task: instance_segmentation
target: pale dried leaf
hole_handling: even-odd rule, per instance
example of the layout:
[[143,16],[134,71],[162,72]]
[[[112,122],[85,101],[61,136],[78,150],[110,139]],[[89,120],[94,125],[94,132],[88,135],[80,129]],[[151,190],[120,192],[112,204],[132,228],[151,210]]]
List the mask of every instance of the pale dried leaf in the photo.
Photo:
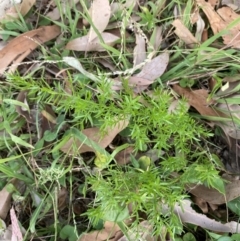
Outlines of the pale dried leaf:
[[34,5],[36,1],[37,0],[23,0],[19,7],[20,12],[22,16],[25,16]]
[[[168,64],[169,59],[169,55],[166,51],[145,64],[142,69],[139,73],[129,78],[128,82],[130,87],[135,87],[134,90],[137,94],[138,93],[144,90],[150,85],[159,77],[163,74]],[[120,90],[123,88],[121,79],[116,77],[113,81],[112,89],[115,90]]]
[[151,61],[146,63],[142,69],[141,72],[133,76],[136,77],[141,78],[152,81],[152,82],[161,76],[164,72],[165,71],[169,61],[169,54],[168,52],[164,52],[151,60]]
[[12,236],[12,227],[10,224],[7,228],[5,223],[1,218],[0,220],[0,240],[3,241],[13,241],[11,240]]
[[205,23],[202,18],[200,14],[199,15],[197,22],[196,21],[197,27],[195,35],[195,39],[196,38],[198,42],[201,42],[202,38],[202,35],[205,27]]
[[153,35],[151,36],[153,36],[153,40],[151,41],[153,44],[154,50],[157,51],[158,51],[159,48],[162,42],[162,26],[156,26],[154,29]]
[[209,218],[205,215],[200,214],[193,210],[191,206],[191,202],[189,200],[185,200],[181,202],[181,205],[176,204],[174,208],[175,215],[179,215],[178,216],[183,223],[190,223],[203,228],[217,232],[226,233],[240,233],[240,228],[238,223],[233,221],[225,224],[221,223]]
[[10,215],[12,227],[12,235],[16,237],[17,237],[17,239],[18,241],[22,241],[23,240],[23,236],[19,226],[17,217],[14,208],[13,210],[13,206],[10,210]]
[[[7,44],[5,41],[0,41],[0,50],[2,50]],[[1,34],[0,36],[1,38]]]
[[[128,121],[126,120],[121,120],[116,123],[114,127],[110,128],[110,127],[106,129],[106,134],[102,136],[101,135],[100,129],[96,127],[85,129],[81,132],[85,135],[91,140],[97,143],[100,147],[105,148],[110,144],[117,134],[128,126]],[[73,138],[72,138],[60,149],[64,152],[70,154],[74,154],[75,152],[73,146],[75,145],[78,149],[78,153],[91,152],[95,152],[95,151],[92,147],[88,146],[80,141]]]
[[49,11],[46,15],[46,17],[50,18],[51,20],[55,20],[55,21],[59,19],[60,19],[61,16],[60,13],[59,9],[56,7],[51,11]]
[[[5,8],[5,15],[1,16],[1,13],[0,15],[0,20],[10,20],[14,18],[19,18],[19,13],[23,16],[25,16],[29,11],[35,3],[37,1],[35,0],[23,0],[22,2],[16,1],[13,2],[18,3],[20,4],[13,5],[12,1],[10,1],[11,3],[12,4],[8,6],[10,7]],[[9,1],[2,1],[0,4],[0,8],[1,8],[1,4]],[[0,11],[1,12],[1,9]]]
[[[208,0],[208,1],[211,5],[213,7],[217,6],[218,4],[219,6],[219,0]],[[222,2],[222,1],[224,0],[220,1]],[[220,3],[222,4],[224,3]]]
[[[89,36],[90,35],[85,35],[87,36],[80,37],[75,39],[68,42],[65,48],[70,50],[81,51],[97,51],[101,52],[102,51],[106,51],[106,50],[102,45],[99,39],[97,38],[92,41],[93,42],[88,42]],[[106,45],[113,46],[119,38],[119,37],[110,33],[104,32],[102,35],[103,40]]]
[[222,0],[221,3],[222,5],[226,5],[231,8],[235,11],[239,10],[240,6],[240,1],[238,0]]
[[[89,11],[91,18],[92,21],[95,27],[98,31],[101,34],[106,28],[109,22],[111,11],[109,0],[93,0],[92,4],[89,10]],[[89,43],[98,36],[94,29],[91,25],[88,36],[88,41]]]
[[139,65],[140,63],[144,62],[144,61],[146,58],[146,45],[145,38],[140,34],[136,34],[136,45],[133,52],[134,59],[133,60],[133,66]]
[[12,68],[13,66],[12,71],[14,71],[17,67],[20,62],[32,51],[40,45],[56,37],[60,34],[61,30],[58,26],[53,25],[51,26],[47,26],[39,28],[35,30],[30,31],[20,35],[8,43],[0,52],[0,74],[4,74],[4,73],[7,68],[9,64],[13,63]]
[[5,0],[6,1],[1,1],[0,4],[0,19],[3,19],[5,17],[6,11],[13,7],[15,3],[15,5],[16,5],[22,2],[19,0],[15,1]]
[[184,25],[181,21],[182,20],[177,19],[173,21],[172,24],[175,28],[175,33],[188,47],[193,48],[198,44],[198,41],[192,34]]
[[151,80],[140,77],[137,77],[137,75],[133,76],[131,76],[128,81],[128,82],[130,86],[135,86],[133,87],[138,86],[144,86],[152,84],[154,82]]

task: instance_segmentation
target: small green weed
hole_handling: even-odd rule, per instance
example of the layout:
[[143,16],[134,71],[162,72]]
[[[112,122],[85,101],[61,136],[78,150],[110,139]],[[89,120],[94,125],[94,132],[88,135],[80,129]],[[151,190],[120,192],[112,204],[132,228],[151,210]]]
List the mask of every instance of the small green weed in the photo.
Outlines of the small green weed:
[[[182,234],[183,225],[173,211],[175,204],[188,197],[185,190],[185,185],[191,183],[200,183],[224,193],[224,184],[219,175],[216,162],[208,147],[207,139],[212,136],[202,124],[190,116],[188,106],[184,100],[178,100],[178,105],[172,111],[173,96],[166,82],[179,81],[181,86],[193,88],[201,83],[203,77],[215,74],[221,79],[228,75],[239,71],[239,51],[232,49],[219,49],[211,46],[216,39],[214,36],[194,49],[185,49],[180,41],[173,44],[167,38],[172,35],[171,21],[174,17],[172,11],[175,6],[179,11],[180,17],[186,26],[190,26],[190,17],[193,1],[157,1],[149,1],[136,12],[132,6],[116,12],[111,16],[110,23],[118,22],[118,28],[121,39],[113,48],[101,42],[106,49],[103,53],[76,53],[63,48],[69,40],[86,35],[89,28],[87,24],[79,28],[79,19],[93,25],[86,1],[80,0],[83,11],[63,5],[57,1],[60,17],[60,21],[52,21],[62,28],[62,40],[41,47],[36,58],[47,61],[43,65],[26,74],[8,74],[1,90],[0,109],[0,148],[1,152],[0,167],[1,175],[0,189],[13,178],[21,180],[28,189],[18,194],[30,211],[24,213],[23,226],[27,229],[26,238],[49,236],[51,241],[61,239],[75,241],[82,232],[95,227],[103,221],[117,222],[124,232],[129,228],[138,226],[143,219],[147,219],[153,227],[153,235],[160,235],[164,227],[173,237]],[[136,94],[129,84],[129,76],[139,71],[133,64],[133,54],[134,30],[129,28],[133,22],[138,33],[143,33],[142,37],[153,41],[146,41],[147,56],[158,54],[164,49],[168,49],[171,54],[168,68],[162,76],[146,91]],[[75,145],[76,155],[69,155],[60,151],[72,136],[86,144],[90,141],[80,132],[86,128],[99,127],[102,134],[119,121],[116,117],[129,121],[128,127],[122,131],[108,148],[104,152],[96,143],[95,154],[78,154],[79,146]],[[86,76],[71,70],[65,72],[63,80],[55,76],[58,71],[69,67],[62,61],[63,57],[72,55],[81,60],[81,65],[99,81],[93,81]],[[0,33],[6,39],[32,29],[32,25],[21,19],[5,23]],[[124,89],[117,91],[113,91],[107,77],[113,72],[107,74],[105,68],[97,60],[108,59],[120,74]],[[118,152],[128,146],[134,147],[130,164],[120,166],[114,158]],[[47,107],[51,108],[55,116],[53,129],[50,122],[46,131],[41,130],[42,113]],[[154,36],[153,32],[158,28],[162,24],[163,43],[153,52]],[[35,123],[29,123],[23,116],[16,112],[16,106],[23,108],[26,112],[35,114]],[[66,188],[69,192],[62,208],[59,201],[61,188]],[[194,235],[187,233],[177,240],[195,241]],[[83,210],[74,209],[74,202],[84,199]],[[27,91],[26,98],[23,102],[16,100],[20,91]],[[148,150],[154,151],[158,157],[154,160],[145,156]],[[51,22],[44,16],[39,17],[39,26]],[[128,21],[132,15],[140,17],[139,21]],[[107,164],[100,169],[95,170],[106,160]],[[56,73],[51,69],[52,65],[57,68]],[[97,31],[98,38],[102,41],[101,34]],[[132,220],[128,228],[125,222]],[[144,155],[139,158],[138,153]]]

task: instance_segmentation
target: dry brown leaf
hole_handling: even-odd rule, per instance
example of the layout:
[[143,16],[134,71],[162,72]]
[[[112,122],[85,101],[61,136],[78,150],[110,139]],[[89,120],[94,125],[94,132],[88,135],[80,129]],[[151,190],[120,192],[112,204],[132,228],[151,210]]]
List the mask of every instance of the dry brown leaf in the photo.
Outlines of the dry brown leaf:
[[124,165],[130,162],[131,158],[131,154],[133,153],[134,149],[135,148],[131,146],[129,147],[128,147],[125,149],[117,153],[114,158],[116,161],[118,165]]
[[[83,234],[78,240],[79,241],[100,241],[111,240],[115,240],[114,237],[120,230],[120,229],[116,224],[112,222],[106,221],[104,225],[104,229],[99,231],[95,231],[88,233]],[[111,239],[112,238],[114,239]]]
[[[128,126],[128,121],[126,120],[122,120],[117,122],[115,126],[111,128],[110,127],[106,129],[106,133],[102,138],[100,132],[101,134],[100,129],[96,127],[85,129],[81,132],[85,135],[91,140],[97,143],[100,147],[105,148],[110,144],[117,134]],[[73,138],[72,138],[60,149],[65,153],[66,153],[74,155],[75,151],[74,150],[74,146],[76,146],[78,150],[78,153],[92,152],[96,152],[95,151],[92,147],[88,146],[80,141]]]
[[158,50],[162,42],[162,26],[156,26],[154,30],[154,34],[153,45],[155,51],[159,51]]
[[[6,217],[10,209],[11,205],[11,200],[12,194],[7,191],[7,184],[0,192],[0,218],[4,220],[5,220]],[[17,188],[18,188],[19,182],[19,180],[15,179],[13,179],[9,182],[12,184]]]
[[13,64],[12,67],[12,72],[16,69],[18,64],[32,51],[40,45],[56,37],[60,34],[61,30],[58,26],[52,25],[54,26],[47,26],[39,28],[35,30],[30,31],[20,35],[8,43],[0,52],[0,74],[4,74],[5,70],[7,69],[8,65]]
[[[89,10],[92,22],[93,23],[95,28],[97,29],[100,34],[105,30],[109,22],[111,11],[109,0],[93,0],[92,4]],[[88,41],[89,43],[97,37],[97,34],[94,29],[93,26],[91,26],[88,35]]]
[[22,16],[25,16],[34,5],[36,1],[37,0],[23,0],[19,7],[20,12]]
[[173,21],[172,24],[175,28],[175,34],[189,47],[193,48],[198,42],[197,40],[192,34],[184,25],[181,21],[182,20],[177,19]]
[[224,43],[229,46],[237,48],[240,48],[240,37],[239,33],[240,29],[240,25],[239,23],[234,25],[235,26],[228,29],[228,26],[228,25],[235,20],[239,18],[239,15],[234,12],[231,8],[227,7],[223,7],[217,10],[217,12],[213,9],[210,3],[203,0],[196,0],[197,3],[202,9],[206,15],[208,19],[214,34],[216,34],[223,30],[229,29],[227,31],[227,33],[222,35],[223,40],[224,38]]
[[[231,27],[231,28],[228,32],[228,34],[224,34],[223,36],[224,42],[225,44],[236,48],[240,48],[240,37],[239,33],[240,29],[240,23],[237,24],[233,26],[235,27]],[[225,22],[225,27],[222,29],[226,29],[228,25],[232,22],[237,19],[239,19],[240,15],[236,13],[229,7],[223,7],[219,9],[218,8],[217,12],[220,16]]]
[[234,181],[234,182],[226,184],[225,188],[226,192],[225,196],[217,191],[216,189],[205,187],[207,186],[201,185],[190,184],[186,187],[188,191],[197,197],[199,197],[203,199],[209,203],[216,204],[220,205],[230,201],[240,196],[240,180],[239,180]]
[[190,105],[194,107],[201,115],[206,116],[217,116],[226,117],[226,115],[225,115],[219,111],[212,108],[207,101],[208,95],[208,91],[203,89],[196,90],[192,91],[192,90],[187,88],[183,88],[178,85],[173,85],[173,90],[178,94],[185,97]]
[[[70,50],[81,51],[106,51],[106,50],[101,44],[100,40],[97,38],[92,41],[93,42],[88,42],[89,36],[90,35],[88,35],[69,41],[65,48]],[[105,32],[101,34],[104,41],[104,43],[110,46],[113,46],[119,38],[119,37],[110,33]]]
[[133,60],[133,66],[139,65],[141,63],[145,61],[146,57],[146,48],[145,43],[146,45],[144,37],[140,34],[136,34],[136,45],[133,52],[134,59]]
[[202,212],[206,214],[207,212],[208,214],[208,207],[207,202],[203,199],[202,198],[193,196],[193,198],[192,198],[194,203],[202,210]]

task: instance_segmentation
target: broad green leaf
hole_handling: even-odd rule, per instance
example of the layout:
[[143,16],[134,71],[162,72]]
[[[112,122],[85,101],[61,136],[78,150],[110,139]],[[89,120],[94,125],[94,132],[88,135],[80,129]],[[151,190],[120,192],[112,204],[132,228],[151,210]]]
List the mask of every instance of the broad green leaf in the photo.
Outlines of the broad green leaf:
[[60,238],[66,240],[64,239],[68,239],[70,241],[76,241],[78,238],[76,234],[76,230],[73,226],[69,225],[66,225],[61,229],[60,234]]
[[183,241],[196,241],[196,240],[193,234],[188,232],[189,233],[186,233],[183,237]]
[[240,234],[234,234],[231,236],[232,240],[236,241],[240,241]]
[[239,197],[235,199],[231,201],[230,200],[227,204],[227,207],[233,212],[239,216],[240,216],[240,197]]
[[28,148],[34,149],[34,147],[30,144],[29,144],[20,138],[10,133],[9,133],[13,142],[20,145],[24,146]]
[[150,158],[146,156],[141,156],[143,157],[140,157],[138,161],[139,163],[140,168],[145,171],[148,170],[149,167],[151,163],[151,159]]
[[107,221],[117,222],[121,222],[125,220],[129,217],[129,212],[127,207],[126,207],[120,211],[119,208],[116,208],[116,210],[106,210],[104,214],[103,219]]

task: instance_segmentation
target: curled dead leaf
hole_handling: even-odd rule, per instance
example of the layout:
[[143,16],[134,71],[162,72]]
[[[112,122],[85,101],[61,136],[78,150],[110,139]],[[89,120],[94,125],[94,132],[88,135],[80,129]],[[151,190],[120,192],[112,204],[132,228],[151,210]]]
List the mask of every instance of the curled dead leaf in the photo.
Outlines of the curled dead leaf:
[[[69,50],[82,51],[97,51],[101,52],[102,51],[106,51],[106,49],[102,46],[101,41],[97,38],[90,42],[88,42],[89,36],[88,35],[69,41],[65,48]],[[103,33],[102,34],[102,38],[105,44],[111,46],[113,46],[119,38],[119,37],[110,33],[105,32]]]
[[169,61],[169,54],[168,52],[164,52],[151,60],[151,61],[146,63],[138,74],[134,75],[134,77],[142,78],[148,80],[153,81],[160,77],[164,72],[165,71]]
[[181,21],[182,20],[177,19],[175,20],[174,20],[172,24],[175,28],[175,33],[180,39],[184,41],[185,44],[189,47],[193,48],[198,42],[197,40],[192,34],[184,25]]
[[93,0],[90,8],[89,11],[91,18],[92,22],[94,26],[95,27],[91,26],[88,35],[88,43],[92,42],[98,35],[97,34],[95,30],[96,28],[100,34],[104,31],[108,24],[110,18],[111,12],[110,4],[108,0]]
[[226,117],[226,115],[215,109],[211,107],[209,102],[207,101],[208,97],[208,91],[203,89],[195,90],[194,91],[190,89],[186,88],[183,88],[178,85],[173,85],[173,90],[178,94],[186,98],[189,104],[195,108],[201,115],[206,116],[217,116]]
[[50,26],[45,26],[25,33],[20,35],[12,40],[1,50],[0,51],[0,74],[4,74],[8,66],[12,63],[13,63],[11,70],[11,71],[15,71],[20,62],[32,51],[40,45],[58,36],[61,32],[59,27],[54,25]]
[[230,7],[223,7],[217,10],[217,13],[213,8],[210,3],[203,0],[196,0],[197,3],[202,9],[206,15],[208,19],[214,34],[216,34],[224,30],[222,37],[226,45],[236,48],[240,48],[240,37],[239,33],[240,29],[240,23],[238,23],[232,24],[234,21],[238,19],[239,19],[239,14],[235,13]]

